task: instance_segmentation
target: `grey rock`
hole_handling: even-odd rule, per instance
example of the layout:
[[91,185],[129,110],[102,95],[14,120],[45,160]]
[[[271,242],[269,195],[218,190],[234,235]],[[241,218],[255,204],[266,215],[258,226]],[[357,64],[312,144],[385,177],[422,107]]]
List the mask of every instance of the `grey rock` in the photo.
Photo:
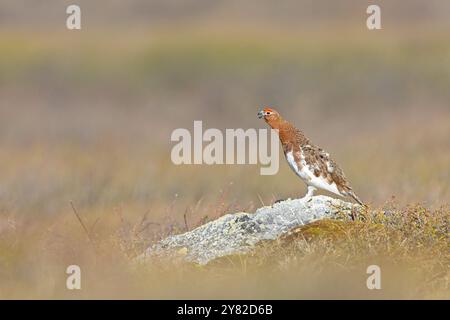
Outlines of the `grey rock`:
[[162,256],[179,257],[185,260],[203,265],[217,258],[229,255],[247,253],[251,251],[258,242],[265,240],[275,240],[293,228],[326,218],[337,219],[348,217],[352,214],[352,209],[361,206],[325,196],[316,196],[309,199],[290,199],[257,209],[255,213],[249,213],[241,212],[225,215],[186,233],[171,236],[162,240],[148,248],[138,260],[145,260]]

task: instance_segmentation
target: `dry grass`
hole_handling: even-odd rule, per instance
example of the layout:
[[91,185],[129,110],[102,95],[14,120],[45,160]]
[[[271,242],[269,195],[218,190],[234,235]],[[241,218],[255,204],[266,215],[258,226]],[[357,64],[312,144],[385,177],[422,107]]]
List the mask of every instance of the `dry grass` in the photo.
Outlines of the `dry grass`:
[[[246,30],[242,25],[206,27],[154,29],[150,33],[128,31],[61,34],[54,32],[2,32],[0,51],[0,257],[0,298],[449,298],[449,278],[450,121],[449,102],[450,69],[448,35],[429,26],[416,32],[400,29],[370,35],[347,26],[316,31],[291,28],[278,29],[263,19],[265,25]],[[174,166],[170,160],[170,134],[174,128],[192,128],[193,120],[203,119],[206,127],[227,128],[259,128],[265,125],[256,119],[257,105],[272,104],[338,160],[359,196],[373,207],[375,212],[352,224],[326,221],[303,228],[280,242],[262,244],[253,255],[224,258],[206,267],[184,264],[158,263],[138,268],[129,261],[161,237],[191,229],[226,213],[243,210],[250,211],[281,198],[298,197],[306,190],[282,160],[277,176],[260,176],[258,166]],[[376,263],[382,267],[382,291],[368,291],[365,285],[367,265]],[[68,291],[65,286],[67,265],[80,264],[82,271],[82,291]],[[360,15],[354,17],[360,29]]]
[[[398,208],[393,202],[380,209],[360,215],[356,222],[324,220],[295,230],[279,240],[261,244],[253,254],[221,258],[204,267],[179,262],[157,261],[147,265],[137,265],[129,262],[152,241],[164,235],[160,226],[150,232],[152,224],[145,215],[132,221],[119,210],[96,222],[78,213],[86,227],[86,231],[73,212],[54,219],[29,222],[13,220],[2,220],[1,253],[1,298],[276,298],[449,298],[449,225],[450,211],[447,206],[432,211],[419,205]],[[82,270],[82,290],[78,292],[65,290],[65,266],[78,263]],[[366,289],[366,267],[372,264],[380,265],[382,272],[382,291],[371,291]],[[168,232],[182,232],[180,226]]]

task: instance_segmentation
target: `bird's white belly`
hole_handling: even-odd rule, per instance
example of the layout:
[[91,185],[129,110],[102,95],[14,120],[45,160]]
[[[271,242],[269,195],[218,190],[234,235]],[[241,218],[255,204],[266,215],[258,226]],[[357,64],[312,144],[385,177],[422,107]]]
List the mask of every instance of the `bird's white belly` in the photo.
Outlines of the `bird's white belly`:
[[321,176],[317,177],[314,175],[313,171],[309,169],[306,163],[302,159],[302,167],[303,168],[299,169],[293,155],[293,151],[286,153],[286,158],[289,165],[294,172],[308,185],[334,193],[338,195],[343,195],[339,191],[335,183],[329,184],[328,181]]

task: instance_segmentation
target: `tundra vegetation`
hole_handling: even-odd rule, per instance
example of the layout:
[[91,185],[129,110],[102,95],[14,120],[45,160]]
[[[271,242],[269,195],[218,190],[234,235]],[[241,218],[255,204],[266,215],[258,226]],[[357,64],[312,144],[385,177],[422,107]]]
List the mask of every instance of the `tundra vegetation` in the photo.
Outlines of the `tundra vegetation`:
[[[65,31],[64,18],[44,19],[42,23],[62,23],[63,33],[52,26],[18,27],[13,18],[3,23],[0,36],[0,298],[450,298],[449,220],[450,220],[450,45],[447,34],[437,18],[414,20],[415,25],[406,27],[403,19],[383,21],[383,30],[368,31],[365,26],[365,6],[361,22],[358,15],[351,11],[343,24],[339,18],[319,27],[317,21],[330,21],[322,16],[311,25],[298,17],[278,19],[277,11],[269,11],[273,19],[238,20],[230,25],[226,11],[221,16],[226,22],[213,18],[178,20],[182,28],[158,24],[158,20],[137,18],[133,25],[123,24],[125,20],[115,19],[117,30],[100,18],[94,26],[83,20],[83,30]],[[173,144],[169,139],[174,129],[192,127],[194,120],[202,120],[207,128],[266,128],[255,116],[259,105],[273,105],[335,158],[342,166],[356,193],[370,205],[366,212],[353,221],[322,220],[293,230],[279,239],[259,244],[250,254],[224,257],[203,266],[182,261],[154,261],[144,266],[130,262],[158,239],[187,231],[231,212],[252,212],[279,199],[298,198],[307,190],[281,158],[278,175],[260,175],[260,165],[174,165],[169,157]],[[66,269],[70,264],[81,266],[81,290],[66,290]],[[382,290],[368,290],[366,284],[368,265],[380,265]],[[403,8],[390,13],[392,18],[409,12]],[[151,30],[141,26],[156,20]],[[249,16],[264,16],[264,12],[252,12]],[[90,12],[96,18],[104,10]]]

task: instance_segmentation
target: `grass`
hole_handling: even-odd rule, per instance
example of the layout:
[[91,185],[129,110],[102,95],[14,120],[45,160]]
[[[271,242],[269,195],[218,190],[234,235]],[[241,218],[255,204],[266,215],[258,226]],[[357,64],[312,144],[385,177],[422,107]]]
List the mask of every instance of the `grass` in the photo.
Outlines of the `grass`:
[[[152,223],[145,214],[136,220],[129,220],[120,210],[97,222],[93,223],[79,212],[68,213],[51,220],[27,223],[10,220],[3,230],[1,239],[2,293],[1,298],[281,298],[437,298],[449,299],[449,268],[450,258],[448,249],[449,207],[431,210],[419,205],[398,208],[395,203],[389,203],[382,208],[360,215],[355,222],[324,220],[293,230],[279,240],[261,243],[252,254],[221,258],[204,267],[178,261],[154,261],[146,265],[131,263],[131,259],[137,256],[152,241],[165,235],[159,227],[150,232]],[[74,292],[65,289],[65,266],[78,263],[82,270],[82,291]],[[365,286],[367,267],[373,264],[380,265],[382,272],[382,291],[369,291]],[[179,226],[168,233],[184,232],[184,227]]]
[[[449,228],[450,171],[450,123],[448,86],[450,77],[448,36],[368,38],[359,36],[341,42],[328,35],[293,33],[220,34],[212,40],[207,34],[187,34],[164,33],[149,39],[147,35],[76,38],[4,34],[0,46],[0,231],[0,298],[445,298],[449,299]],[[299,229],[279,241],[262,244],[251,255],[224,258],[204,267],[182,263],[155,262],[145,267],[129,262],[150,244],[167,235],[184,232],[226,213],[244,210],[249,212],[282,198],[302,196],[304,188],[281,158],[279,174],[272,176],[259,176],[259,166],[174,166],[170,160],[170,134],[174,128],[192,128],[193,120],[203,119],[206,127],[233,128],[264,127],[256,118],[256,105],[273,104],[311,137],[313,141],[328,150],[342,166],[358,195],[372,206],[373,212],[355,222],[322,221]],[[382,270],[382,291],[368,291],[365,285],[367,265],[378,264]],[[65,286],[67,265],[78,264],[82,271],[82,291],[68,291]]]

